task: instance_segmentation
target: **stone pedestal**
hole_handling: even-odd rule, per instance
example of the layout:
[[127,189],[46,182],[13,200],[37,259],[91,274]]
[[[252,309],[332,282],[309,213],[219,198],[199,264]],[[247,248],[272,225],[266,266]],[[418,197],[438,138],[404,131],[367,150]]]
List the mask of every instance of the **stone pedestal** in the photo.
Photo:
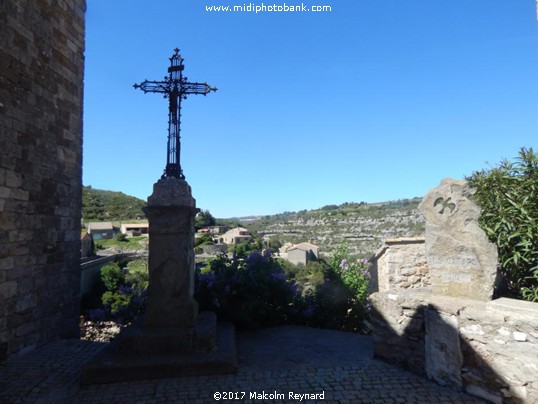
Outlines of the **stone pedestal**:
[[191,375],[227,373],[235,372],[237,368],[235,344],[235,331],[232,324],[218,324],[215,314],[211,312],[198,313],[198,305],[194,298],[194,218],[198,211],[189,185],[182,179],[166,178],[158,181],[145,209],[149,222],[149,284],[146,311],[134,324],[124,330],[109,347],[83,369],[82,384],[114,382],[118,381]]
[[194,286],[194,218],[198,211],[189,186],[186,181],[173,178],[166,178],[158,181],[154,186],[154,192],[148,199],[148,204],[145,210],[149,223],[149,285],[144,327],[152,328],[159,327],[194,327],[198,311],[198,305],[193,298]]

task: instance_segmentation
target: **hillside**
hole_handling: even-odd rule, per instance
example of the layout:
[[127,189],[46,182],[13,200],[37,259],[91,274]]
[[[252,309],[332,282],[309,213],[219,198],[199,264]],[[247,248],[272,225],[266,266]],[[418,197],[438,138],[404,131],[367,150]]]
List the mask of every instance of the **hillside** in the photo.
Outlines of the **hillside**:
[[292,212],[271,216],[239,218],[237,220],[250,230],[266,238],[276,238],[282,243],[289,242],[294,243],[309,241],[319,246],[321,253],[331,253],[340,243],[347,242],[351,252],[357,256],[369,258],[382,244],[383,240],[389,238],[422,236],[424,232],[424,218],[417,208],[422,198],[414,198],[375,204],[357,203],[346,203],[339,206],[329,205],[317,210]]
[[87,222],[90,221],[117,221],[128,220],[145,219],[145,215],[141,209],[146,205],[146,201],[119,192],[94,189],[90,187],[83,187],[82,206],[82,219]]
[[[421,198],[415,198],[372,204],[362,203],[345,203],[341,205],[328,205],[316,210],[283,213],[269,216],[254,216],[217,220],[232,225],[241,224],[257,235],[269,239],[276,239],[282,243],[288,242],[295,243],[309,241],[319,246],[321,255],[331,253],[340,243],[347,242],[351,252],[360,257],[370,257],[382,244],[383,240],[389,238],[422,236],[424,232],[424,219],[418,209]],[[147,203],[143,200],[118,192],[93,189],[89,187],[83,187],[83,221],[118,221],[146,219],[142,209]]]

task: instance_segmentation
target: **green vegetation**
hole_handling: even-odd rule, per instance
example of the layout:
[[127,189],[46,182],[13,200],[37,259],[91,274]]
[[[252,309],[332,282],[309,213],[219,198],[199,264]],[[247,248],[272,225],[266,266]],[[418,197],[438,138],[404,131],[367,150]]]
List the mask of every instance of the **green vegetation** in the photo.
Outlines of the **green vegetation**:
[[214,244],[212,235],[207,233],[196,237],[195,239],[194,246],[197,247],[201,245],[209,245]]
[[142,208],[146,205],[146,201],[118,192],[94,189],[90,187],[83,187],[82,202],[82,217],[85,222],[96,221],[120,221],[142,219],[146,218]]
[[103,239],[94,241],[95,245],[98,250],[100,249],[115,248],[118,250],[126,251],[129,250],[134,251],[141,250],[145,249],[145,243],[147,243],[148,239],[147,237],[141,237],[143,236],[127,238],[122,234],[123,237],[117,237],[110,239]]
[[228,245],[228,249],[227,250],[229,254],[234,254],[239,257],[246,257],[250,253],[254,251],[259,250],[260,243],[254,239],[247,241],[237,244],[232,244]]
[[232,259],[224,255],[210,261],[207,266],[197,272],[195,279],[195,299],[199,302],[201,310],[213,310],[222,319],[233,322],[240,328],[253,328],[273,326],[285,324],[300,324],[317,327],[359,332],[367,332],[365,322],[367,315],[366,293],[369,278],[367,262],[352,260],[343,246],[331,265],[321,261],[298,266],[273,258],[270,253],[252,252],[246,256],[236,256]]
[[124,283],[125,279],[124,273],[123,271],[116,262],[115,262],[104,265],[101,269],[101,279],[107,291],[113,291],[119,288],[120,285]]
[[224,255],[211,261],[196,277],[195,299],[199,302],[201,310],[214,310],[220,319],[233,322],[240,328],[254,328],[284,324],[288,322],[292,314],[289,310],[290,303],[295,299],[293,284],[288,282],[285,275],[277,262],[268,255],[262,255],[258,252],[254,252],[243,259],[231,259]]
[[148,263],[147,259],[139,259],[137,260],[131,261],[127,264],[124,283],[129,286],[130,286],[139,290],[144,290],[148,288],[149,282],[149,270]]
[[296,265],[286,260],[281,259],[277,259],[278,263],[283,269],[287,276],[295,281],[300,291],[304,294],[315,290],[322,285],[329,270],[329,265],[324,260],[314,261],[310,261],[305,264],[298,264]]
[[531,149],[522,148],[514,162],[505,160],[497,167],[473,173],[467,180],[476,190],[475,198],[482,210],[479,223],[490,239],[498,248],[502,282],[497,293],[502,296],[520,298],[531,301],[538,301],[538,154]]
[[120,323],[126,324],[133,321],[145,308],[146,289],[148,285],[149,277],[147,263],[142,260],[132,261],[122,267],[116,262],[110,263],[104,266],[101,270],[101,287],[98,287],[102,294],[101,299],[102,307],[90,309],[87,313],[90,320],[99,321],[106,320],[111,318]]
[[216,220],[211,214],[208,210],[202,210],[196,215],[195,222],[195,229],[198,230],[205,227],[214,226],[216,225]]

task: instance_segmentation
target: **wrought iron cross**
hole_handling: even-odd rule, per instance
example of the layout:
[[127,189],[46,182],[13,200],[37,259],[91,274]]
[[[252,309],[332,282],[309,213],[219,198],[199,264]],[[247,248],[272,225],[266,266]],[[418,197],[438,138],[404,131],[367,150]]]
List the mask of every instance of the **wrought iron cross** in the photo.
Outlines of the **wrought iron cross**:
[[212,91],[217,91],[217,88],[209,86],[207,83],[191,83],[183,74],[184,66],[183,59],[179,53],[179,49],[176,48],[170,60],[171,64],[168,70],[170,76],[165,77],[163,81],[150,81],[146,80],[139,84],[133,84],[135,89],[139,88],[145,93],[149,92],[162,93],[165,98],[169,98],[169,121],[167,151],[167,163],[162,178],[171,177],[185,179],[180,162],[180,146],[181,100],[186,99],[189,94],[201,94],[206,95]]

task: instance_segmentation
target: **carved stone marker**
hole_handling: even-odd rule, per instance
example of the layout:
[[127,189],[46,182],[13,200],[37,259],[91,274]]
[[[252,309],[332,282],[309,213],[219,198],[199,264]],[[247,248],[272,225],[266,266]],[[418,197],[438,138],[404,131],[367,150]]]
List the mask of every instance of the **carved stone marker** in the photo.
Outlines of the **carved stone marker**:
[[491,299],[497,275],[498,254],[496,246],[488,240],[487,236],[478,224],[480,209],[470,198],[474,192],[466,182],[449,179],[444,179],[438,187],[430,190],[420,203],[419,207],[426,220],[426,254],[430,275],[431,284],[433,293],[457,297],[463,297],[485,301]]

